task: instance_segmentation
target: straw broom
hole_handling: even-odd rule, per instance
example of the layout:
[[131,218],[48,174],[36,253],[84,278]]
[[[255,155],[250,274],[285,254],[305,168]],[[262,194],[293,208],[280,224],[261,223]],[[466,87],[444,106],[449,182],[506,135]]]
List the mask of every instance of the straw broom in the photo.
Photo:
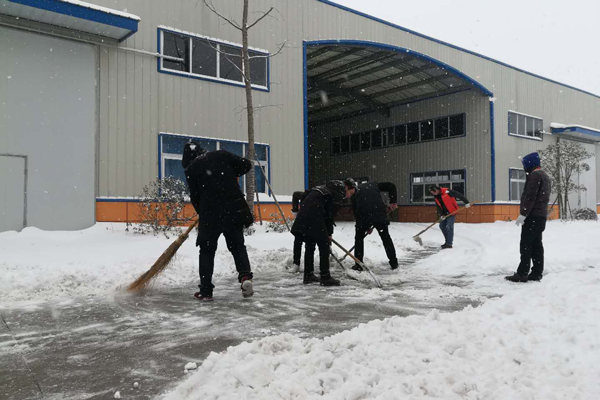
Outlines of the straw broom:
[[165,250],[148,271],[143,274],[135,281],[128,286],[126,290],[135,292],[139,291],[147,287],[151,280],[158,276],[169,264],[181,246],[187,239],[190,233],[198,224],[200,220],[197,220],[183,233]]

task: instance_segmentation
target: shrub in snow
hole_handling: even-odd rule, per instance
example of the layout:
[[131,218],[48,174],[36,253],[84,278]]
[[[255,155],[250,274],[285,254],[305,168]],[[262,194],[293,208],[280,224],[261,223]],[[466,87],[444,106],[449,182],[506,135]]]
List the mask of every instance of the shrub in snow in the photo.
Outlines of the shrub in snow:
[[184,209],[189,200],[187,185],[177,178],[170,177],[162,178],[158,178],[143,188],[140,198],[139,209],[141,220],[139,224],[134,225],[133,229],[134,233],[141,234],[151,234],[155,235],[164,234],[168,239],[170,234],[177,235],[181,233],[181,226],[197,217],[194,215],[184,216]]
[[572,218],[576,220],[587,220],[596,221],[598,220],[598,216],[595,210],[588,208],[581,208],[583,209],[579,209],[572,211]]
[[279,213],[270,213],[271,220],[267,225],[267,231],[272,231],[280,233],[288,231],[285,220],[288,224],[291,227],[293,220],[289,218],[284,219]]

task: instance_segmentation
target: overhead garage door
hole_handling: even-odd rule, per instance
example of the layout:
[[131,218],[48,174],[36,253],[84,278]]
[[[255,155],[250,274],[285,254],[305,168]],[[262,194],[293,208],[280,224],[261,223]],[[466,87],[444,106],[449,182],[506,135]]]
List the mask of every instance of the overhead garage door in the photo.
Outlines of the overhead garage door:
[[[27,225],[50,230],[72,230],[92,226],[95,221],[95,137],[96,87],[96,49],[92,46],[17,30],[0,27],[0,147],[0,154],[16,154],[26,156],[28,165],[26,217]],[[7,207],[18,207],[19,199],[15,197],[6,200]],[[19,214],[16,208],[9,214]]]

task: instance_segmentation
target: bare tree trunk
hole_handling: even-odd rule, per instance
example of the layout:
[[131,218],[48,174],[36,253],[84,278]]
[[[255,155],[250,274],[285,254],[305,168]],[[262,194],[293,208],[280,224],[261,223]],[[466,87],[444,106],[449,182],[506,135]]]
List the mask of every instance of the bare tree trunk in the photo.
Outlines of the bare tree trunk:
[[[254,116],[252,92],[250,77],[250,64],[248,48],[248,18],[249,0],[244,0],[242,26],[242,55],[245,87],[248,130],[248,157],[254,165],[255,160],[254,131]],[[252,168],[246,176],[246,197],[247,203],[254,216],[255,175],[255,168]]]

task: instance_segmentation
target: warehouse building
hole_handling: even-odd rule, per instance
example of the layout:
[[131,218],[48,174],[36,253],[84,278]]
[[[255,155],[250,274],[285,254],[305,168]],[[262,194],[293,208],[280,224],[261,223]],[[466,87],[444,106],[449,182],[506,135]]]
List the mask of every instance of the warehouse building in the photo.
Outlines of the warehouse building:
[[[572,206],[595,208],[600,201],[600,168],[596,168],[600,137],[600,96],[552,80],[324,0],[250,0],[253,19],[274,6],[273,18],[265,18],[250,31],[251,76],[256,114],[257,167],[266,170],[276,194],[287,200],[293,192],[331,179],[351,176],[359,180],[395,182],[399,192],[399,221],[429,221],[435,217],[427,186],[434,183],[461,191],[479,204],[457,220],[481,223],[515,218],[525,177],[518,157],[561,140],[577,140],[596,156],[589,160],[591,171],[576,177],[588,190],[572,194]],[[207,149],[225,149],[242,156],[246,151],[245,95],[240,71],[241,34],[197,0],[93,0],[93,4],[75,0],[0,0],[0,182],[0,231],[19,230],[28,225],[46,229],[82,229],[100,221],[136,221],[137,199],[143,187],[158,177],[183,176],[180,164],[182,145],[190,139],[201,141]],[[222,15],[241,22],[241,3],[235,0],[213,2]],[[258,185],[265,209],[271,207],[267,184],[259,178]]]

